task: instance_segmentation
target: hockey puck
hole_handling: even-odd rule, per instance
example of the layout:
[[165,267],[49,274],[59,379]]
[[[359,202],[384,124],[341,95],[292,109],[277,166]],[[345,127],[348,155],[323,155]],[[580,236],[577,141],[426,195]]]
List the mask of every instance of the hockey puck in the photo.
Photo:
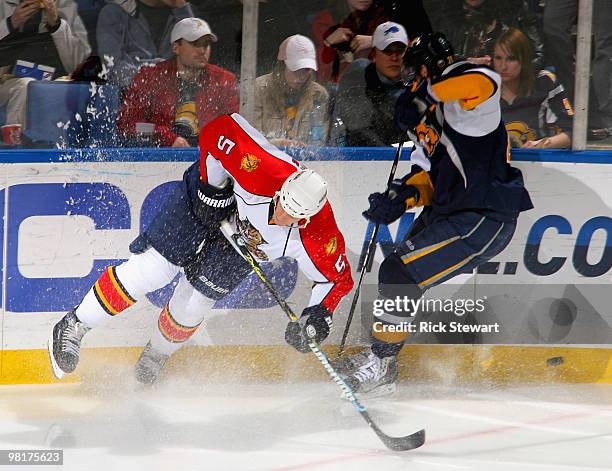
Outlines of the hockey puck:
[[556,357],[553,357],[546,360],[548,366],[556,366],[560,365],[564,363],[564,358],[560,356]]

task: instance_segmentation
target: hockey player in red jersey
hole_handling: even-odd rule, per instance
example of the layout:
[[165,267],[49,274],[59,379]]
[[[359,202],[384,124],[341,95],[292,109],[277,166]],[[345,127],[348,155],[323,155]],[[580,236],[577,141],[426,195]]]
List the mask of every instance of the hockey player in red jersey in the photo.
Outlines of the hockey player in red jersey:
[[[381,298],[417,301],[425,291],[462,273],[468,273],[498,254],[508,245],[514,233],[519,212],[533,208],[520,171],[509,164],[509,143],[500,108],[500,76],[490,68],[465,61],[456,60],[450,44],[441,33],[419,37],[410,45],[404,58],[406,65],[417,72],[412,84],[398,100],[395,112],[395,121],[417,145],[411,157],[413,164],[411,172],[394,183],[388,194],[374,193],[369,196],[370,207],[363,213],[366,218],[379,224],[389,224],[398,219],[409,209],[419,206],[424,208],[404,239],[396,244],[395,249],[381,264],[378,275],[378,291]],[[375,339],[370,350],[339,361],[337,365],[347,383],[357,392],[386,392],[394,389],[397,372],[397,357],[408,334],[408,329],[397,328],[412,321],[411,312],[391,310],[380,315],[372,335]]]
[[147,293],[163,287],[180,274],[180,278],[171,299],[161,312],[155,331],[136,364],[136,378],[143,383],[154,383],[170,355],[181,347],[195,332],[215,302],[229,294],[252,270],[220,230],[219,223],[226,218],[241,235],[252,254],[262,262],[282,257],[291,257],[297,260],[299,268],[313,283],[310,301],[304,309],[299,323],[288,323],[285,340],[299,351],[308,351],[308,337],[321,342],[329,335],[334,310],[353,285],[350,267],[346,257],[344,239],[336,224],[331,206],[327,200],[327,183],[318,173],[307,169],[273,146],[237,113],[217,118],[202,129],[200,140],[201,158],[186,171],[182,182],[170,196],[145,232],[130,245],[131,257],[121,265],[107,269],[85,296],[82,302],[55,325],[49,343],[49,353],[55,376],[60,377],[76,369],[82,338],[90,329],[129,308]]

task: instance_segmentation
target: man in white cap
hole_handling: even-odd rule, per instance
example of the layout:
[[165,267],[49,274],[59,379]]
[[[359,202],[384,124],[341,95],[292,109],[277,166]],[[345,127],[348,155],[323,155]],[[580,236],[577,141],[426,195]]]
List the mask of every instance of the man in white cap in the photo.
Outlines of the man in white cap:
[[294,35],[285,39],[280,45],[277,57],[278,61],[271,73],[256,78],[256,95],[255,114],[252,124],[276,145],[283,146],[324,145],[327,139],[329,124],[328,107],[329,97],[327,91],[313,79],[317,67],[315,48],[311,40],[301,35]]
[[154,125],[152,138],[155,143],[164,147],[180,147],[197,146],[200,128],[218,116],[238,111],[239,107],[236,78],[233,74],[222,68],[209,63],[212,45],[217,39],[207,22],[198,18],[185,18],[175,25],[170,36],[174,58],[151,67],[143,67],[134,78],[128,89],[117,123],[118,130],[127,142],[138,142],[138,123],[149,123]]
[[401,134],[395,127],[393,118],[396,100],[403,91],[402,70],[403,59],[408,43],[408,39],[404,26],[393,22],[386,22],[379,25],[375,30],[372,41],[373,46],[372,61],[361,59],[354,62],[344,74],[339,86],[332,124],[332,133],[330,144],[335,145],[362,146],[387,146],[398,141]]

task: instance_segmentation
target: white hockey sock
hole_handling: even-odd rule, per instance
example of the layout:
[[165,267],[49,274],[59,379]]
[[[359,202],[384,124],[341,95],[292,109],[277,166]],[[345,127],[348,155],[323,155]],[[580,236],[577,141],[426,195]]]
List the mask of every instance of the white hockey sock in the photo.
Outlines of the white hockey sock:
[[180,272],[180,268],[170,263],[151,247],[144,253],[132,255],[127,261],[116,267],[109,267],[100,277],[87,293],[75,312],[80,321],[89,327],[93,327],[130,307],[144,295],[168,284]]

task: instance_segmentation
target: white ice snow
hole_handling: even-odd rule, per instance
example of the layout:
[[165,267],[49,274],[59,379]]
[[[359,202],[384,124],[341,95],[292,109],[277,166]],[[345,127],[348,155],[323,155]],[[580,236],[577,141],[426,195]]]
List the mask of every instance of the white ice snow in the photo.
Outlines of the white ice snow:
[[[120,377],[86,380],[80,384],[0,386],[0,449],[64,449],[64,466],[35,466],[30,469],[151,471],[186,470],[352,470],[413,470],[420,471],[465,470],[528,471],[535,470],[612,470],[612,385],[538,385],[497,388],[402,383],[394,396],[363,401],[382,429],[389,434],[407,434],[425,426],[428,436],[426,444],[418,450],[399,453],[386,450],[349,403],[340,400],[333,383],[211,384],[167,380],[151,389],[141,389],[127,373]],[[14,469],[25,470],[30,466],[19,466]]]

